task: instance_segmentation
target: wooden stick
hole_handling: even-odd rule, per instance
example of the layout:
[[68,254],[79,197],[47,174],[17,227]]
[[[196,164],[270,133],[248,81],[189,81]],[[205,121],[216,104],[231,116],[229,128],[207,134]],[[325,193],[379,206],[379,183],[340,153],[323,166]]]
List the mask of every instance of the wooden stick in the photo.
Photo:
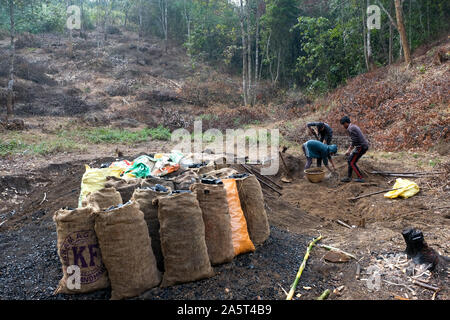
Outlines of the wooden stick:
[[413,280],[413,284],[417,285],[430,290],[435,291],[440,291],[440,288],[424,283],[417,280]]
[[[268,187],[272,190],[277,193],[281,196],[283,194],[268,184],[264,181],[263,181],[259,178],[256,176],[257,180],[263,184]],[[244,167],[244,169],[245,169],[250,173],[252,174],[253,173],[250,169],[246,168],[246,166],[242,164],[240,165]]]
[[376,172],[370,172],[373,174],[378,174],[386,176],[406,177],[413,178],[418,178],[418,176],[425,176],[429,175],[442,174],[446,172],[424,172],[406,173],[402,173],[384,172],[380,172],[374,171]]
[[358,199],[367,197],[378,194],[391,191],[399,190],[404,188],[403,186],[402,188],[390,189],[381,190],[379,191],[367,194],[352,198],[347,198],[347,200],[353,201]]
[[294,281],[291,287],[288,295],[286,299],[287,300],[292,300],[292,298],[295,292],[295,290],[297,286],[302,273],[306,265],[306,261],[308,260],[310,253],[313,247],[316,243],[322,239],[322,235],[317,238],[312,240],[309,245],[306,252],[302,263],[299,268],[298,272]]
[[269,181],[281,189],[283,189],[283,186],[282,186],[278,184],[274,181],[268,177],[263,175],[254,168],[249,167],[249,168],[253,173],[261,178],[263,178]]
[[341,225],[350,229],[354,229],[349,225],[340,220],[336,220],[337,223]]
[[38,204],[40,205],[45,201],[46,201],[47,194],[45,193],[44,192],[44,196],[43,200]]
[[279,155],[281,159],[285,169],[288,176],[290,175],[289,172],[289,170],[284,160],[284,158],[281,152],[279,150]]
[[321,244],[317,246],[328,250],[335,251],[342,253],[356,260],[358,259],[353,255],[340,249],[330,246]]

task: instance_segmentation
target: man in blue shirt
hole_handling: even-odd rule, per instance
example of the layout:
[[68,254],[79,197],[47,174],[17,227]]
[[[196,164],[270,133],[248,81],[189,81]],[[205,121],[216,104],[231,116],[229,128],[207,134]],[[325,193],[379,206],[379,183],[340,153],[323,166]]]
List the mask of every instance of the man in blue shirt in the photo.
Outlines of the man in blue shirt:
[[[336,169],[332,160],[331,156],[337,153],[337,145],[328,145],[316,140],[310,140],[303,144],[302,148],[307,160],[305,167],[305,171],[308,167],[309,169],[312,163],[312,159],[317,159],[317,166],[321,168],[322,161],[327,169],[331,172],[335,171]],[[332,163],[333,170],[330,169],[328,165],[328,159]]]

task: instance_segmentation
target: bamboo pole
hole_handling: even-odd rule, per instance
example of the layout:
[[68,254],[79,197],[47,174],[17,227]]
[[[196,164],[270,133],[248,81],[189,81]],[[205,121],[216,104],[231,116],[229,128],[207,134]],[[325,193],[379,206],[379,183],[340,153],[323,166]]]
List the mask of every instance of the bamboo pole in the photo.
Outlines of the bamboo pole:
[[297,287],[299,280],[306,265],[306,262],[308,259],[313,246],[319,241],[323,238],[322,237],[321,235],[317,238],[312,240],[309,245],[306,252],[302,263],[299,268],[298,272],[294,281],[291,287],[288,295],[286,299],[287,300],[292,300],[293,295],[294,295],[296,287]]
[[315,300],[323,300],[327,299],[330,293],[330,291],[331,290],[327,289]]
[[[257,176],[255,175],[258,181],[262,183],[264,185],[268,187],[272,190],[277,193],[281,196],[283,194],[270,185]],[[254,174],[254,172],[252,171],[244,165],[242,163],[241,165],[242,167],[251,174]]]

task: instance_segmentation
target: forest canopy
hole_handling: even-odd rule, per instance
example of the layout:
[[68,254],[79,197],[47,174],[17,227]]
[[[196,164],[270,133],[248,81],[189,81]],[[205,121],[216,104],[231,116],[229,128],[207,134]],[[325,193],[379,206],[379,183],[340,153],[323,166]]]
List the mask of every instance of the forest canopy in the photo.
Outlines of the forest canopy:
[[[403,59],[402,44],[396,24],[395,0],[193,0],[0,0],[0,38],[8,38],[10,27],[9,7],[12,2],[15,7],[14,16],[16,33],[66,33],[67,7],[73,4],[81,8],[81,33],[97,28],[106,32],[107,28],[116,27],[138,32],[141,37],[154,36],[164,39],[166,46],[183,45],[192,59],[224,67],[229,73],[242,74],[246,104],[255,99],[254,88],[263,80],[275,86],[306,88],[315,93],[322,93],[339,85],[347,80],[374,67],[387,65]],[[404,0],[399,2],[403,11],[404,28],[407,36],[409,49],[413,51],[418,47],[439,37],[448,32],[450,17],[450,2],[445,0]],[[367,30],[366,23],[369,16],[366,9],[371,5],[378,5],[381,13],[379,29]]]

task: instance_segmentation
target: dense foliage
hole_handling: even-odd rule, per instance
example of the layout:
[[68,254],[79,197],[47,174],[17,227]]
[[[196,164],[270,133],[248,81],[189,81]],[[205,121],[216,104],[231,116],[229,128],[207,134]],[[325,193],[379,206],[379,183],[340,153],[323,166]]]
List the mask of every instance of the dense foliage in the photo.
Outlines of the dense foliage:
[[[96,27],[103,31],[108,25],[136,31],[143,37],[151,35],[165,39],[168,46],[174,43],[184,45],[193,60],[202,60],[225,68],[230,72],[240,73],[245,65],[253,67],[246,69],[248,85],[255,87],[261,79],[266,79],[274,85],[289,87],[298,86],[308,88],[315,92],[324,92],[367,70],[371,66],[383,66],[401,59],[401,44],[398,31],[392,24],[388,14],[395,20],[394,0],[208,0],[14,0],[16,29],[18,33],[66,32],[67,6],[73,4],[82,7],[82,29],[87,30]],[[405,25],[410,47],[412,51],[421,45],[448,33],[449,27],[450,2],[446,0],[402,0]],[[367,29],[365,25],[367,18],[366,7],[371,4],[381,6],[381,29],[370,30],[370,43],[365,43]],[[9,0],[0,0],[0,37],[9,31]],[[367,52],[371,54],[368,61]]]

